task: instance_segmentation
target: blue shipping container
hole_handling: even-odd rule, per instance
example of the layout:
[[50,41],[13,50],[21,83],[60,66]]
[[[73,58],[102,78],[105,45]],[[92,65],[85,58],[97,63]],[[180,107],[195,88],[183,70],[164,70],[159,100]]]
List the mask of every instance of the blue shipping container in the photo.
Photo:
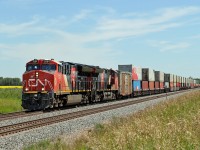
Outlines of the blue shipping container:
[[141,80],[134,80],[132,85],[133,85],[134,92],[135,91],[141,91]]

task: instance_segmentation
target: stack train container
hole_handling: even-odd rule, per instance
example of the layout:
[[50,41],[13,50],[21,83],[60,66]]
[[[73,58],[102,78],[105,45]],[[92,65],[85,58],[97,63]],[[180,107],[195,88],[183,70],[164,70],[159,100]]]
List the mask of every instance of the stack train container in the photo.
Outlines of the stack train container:
[[165,74],[164,77],[165,86],[165,90],[168,92],[169,91],[174,91],[174,85],[173,78],[173,74]]
[[174,86],[173,87],[174,91],[176,91],[177,77],[177,75],[173,75],[173,82]]
[[186,78],[186,88],[190,88],[189,78]]
[[141,87],[142,79],[142,68],[140,67],[134,67],[136,66],[132,67],[132,73],[133,87],[133,92],[134,96],[141,95],[142,93],[141,94],[142,88],[141,89],[142,85]]
[[186,77],[184,77],[183,80],[184,89],[186,89],[187,88]]
[[184,77],[180,76],[180,88],[179,88],[181,91],[182,87],[182,78]]
[[182,77],[181,89],[183,89],[181,90],[185,89],[185,77]]
[[164,91],[164,72],[159,71],[155,71],[155,91],[156,93],[160,93]]
[[180,76],[177,76],[176,81],[177,81],[176,84],[176,89],[177,91],[180,90]]
[[197,80],[194,79],[194,88],[198,87],[197,86]]
[[[142,80],[143,84],[142,82],[143,93],[147,94],[145,93],[154,94],[155,92],[155,71],[152,69],[146,68],[142,68]],[[144,87],[146,88],[143,88]]]
[[190,78],[189,81],[191,89],[192,88],[194,88],[194,80]]
[[141,95],[142,93],[142,68],[140,67],[136,67],[130,64],[131,65],[118,65],[118,70],[126,72],[128,72],[132,73],[132,94],[135,96]]
[[121,96],[126,97],[127,97],[131,96],[132,92],[132,82],[131,75],[132,77],[131,73],[127,72],[120,72],[119,85],[120,89],[119,87],[121,95]]

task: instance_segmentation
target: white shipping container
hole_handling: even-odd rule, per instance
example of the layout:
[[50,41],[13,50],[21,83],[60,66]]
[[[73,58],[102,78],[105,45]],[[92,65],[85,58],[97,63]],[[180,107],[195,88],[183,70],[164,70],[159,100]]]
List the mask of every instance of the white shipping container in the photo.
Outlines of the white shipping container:
[[173,88],[175,92],[176,90],[176,83],[174,81],[174,88]]
[[164,82],[164,72],[159,71],[155,71],[155,81]]
[[186,84],[186,78],[184,76],[183,80],[183,83]]
[[194,80],[192,79],[190,79],[190,83],[193,84],[194,84]]
[[142,69],[143,68],[139,67],[132,66],[132,80],[142,80]]
[[186,83],[187,87],[190,87],[189,78],[186,78]]
[[169,88],[169,82],[165,82],[165,88]]
[[166,74],[165,72],[164,77],[164,82],[173,82],[173,74]]
[[142,80],[145,81],[155,81],[155,71],[152,69],[146,68],[142,68]]
[[177,76],[177,83],[180,83],[180,76]]
[[171,74],[170,75],[170,82],[174,82],[173,77],[175,75]]
[[197,84],[197,80],[194,80],[194,84]]
[[176,87],[176,83],[174,83],[174,87]]
[[153,69],[149,69],[149,81],[155,81],[155,73]]
[[185,83],[185,77],[182,77],[182,83],[186,84]]
[[177,81],[177,75],[174,75],[173,78],[173,82],[176,83]]

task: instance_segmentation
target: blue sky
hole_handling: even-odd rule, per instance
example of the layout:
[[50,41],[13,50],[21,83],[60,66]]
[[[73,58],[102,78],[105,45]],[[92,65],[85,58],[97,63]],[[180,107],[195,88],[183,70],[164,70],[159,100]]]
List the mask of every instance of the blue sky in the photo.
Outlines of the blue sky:
[[196,0],[142,0],[138,1],[134,0],[57,0],[0,0],[0,69],[1,71],[0,76],[7,77],[21,77],[25,69],[26,62],[35,58],[52,58],[59,60],[68,61],[101,66],[101,67],[117,69],[117,64],[133,64],[137,66],[146,67],[187,77],[200,77],[200,68],[198,64],[200,55],[200,3]]

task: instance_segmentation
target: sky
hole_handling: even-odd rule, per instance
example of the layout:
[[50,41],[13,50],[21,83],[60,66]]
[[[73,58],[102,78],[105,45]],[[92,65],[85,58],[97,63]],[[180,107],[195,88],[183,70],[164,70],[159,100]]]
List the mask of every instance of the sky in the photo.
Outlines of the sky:
[[105,68],[110,68],[117,69],[119,64],[131,64],[145,68],[151,68],[155,70],[187,77],[200,77],[200,68],[198,64],[200,56],[200,0],[0,0],[0,76],[5,77],[17,77],[21,78],[25,70],[25,66],[27,62],[33,59],[49,59],[53,58],[58,61],[73,62],[99,66]]

